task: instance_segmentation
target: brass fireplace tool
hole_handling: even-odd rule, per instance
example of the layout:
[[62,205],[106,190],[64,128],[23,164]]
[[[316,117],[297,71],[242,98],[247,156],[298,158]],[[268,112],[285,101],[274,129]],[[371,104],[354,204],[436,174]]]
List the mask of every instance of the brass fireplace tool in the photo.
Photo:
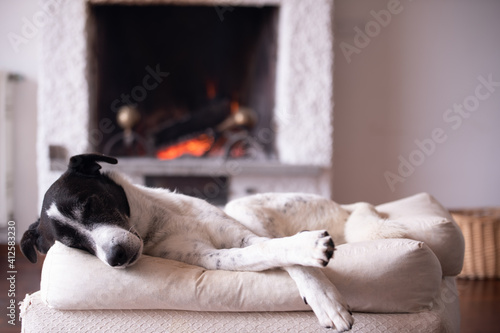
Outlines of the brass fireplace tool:
[[125,146],[129,146],[133,143],[134,137],[132,129],[135,125],[140,119],[140,114],[136,108],[132,106],[125,105],[121,107],[118,111],[117,116],[117,122],[120,127],[124,130],[123,134],[123,138]]

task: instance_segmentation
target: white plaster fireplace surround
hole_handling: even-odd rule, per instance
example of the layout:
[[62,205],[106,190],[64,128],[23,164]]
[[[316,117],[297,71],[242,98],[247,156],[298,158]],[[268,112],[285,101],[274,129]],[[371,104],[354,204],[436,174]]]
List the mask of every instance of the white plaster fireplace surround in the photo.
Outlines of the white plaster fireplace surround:
[[[51,18],[45,26],[43,37],[39,97],[37,155],[40,203],[46,190],[61,173],[61,168],[54,168],[54,162],[49,155],[49,146],[63,147],[68,156],[93,151],[90,136],[99,135],[98,129],[91,128],[91,116],[89,112],[93,87],[89,87],[88,78],[92,76],[92,68],[88,62],[87,35],[88,13],[87,6],[99,4],[134,5],[205,5],[214,7],[214,15],[218,15],[217,11],[239,6],[278,6],[279,14],[274,121],[276,161],[243,161],[237,160],[230,162],[215,161],[188,163],[183,160],[161,161],[145,159],[139,163],[121,159],[118,166],[136,181],[141,182],[144,175],[159,175],[163,174],[186,175],[203,173],[207,175],[227,175],[231,177],[230,199],[253,192],[270,191],[299,191],[317,193],[330,196],[333,138],[333,0],[236,0],[232,1],[212,0],[43,0],[44,8],[52,12]],[[227,9],[223,15],[232,15]]]

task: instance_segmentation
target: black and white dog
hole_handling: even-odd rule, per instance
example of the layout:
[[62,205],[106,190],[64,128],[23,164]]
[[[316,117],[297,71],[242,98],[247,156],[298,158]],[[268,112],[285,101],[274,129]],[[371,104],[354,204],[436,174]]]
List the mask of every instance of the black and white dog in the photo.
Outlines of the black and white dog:
[[[322,326],[344,331],[352,328],[353,320],[351,311],[342,296],[320,269],[327,265],[334,252],[334,243],[330,235],[335,237],[337,243],[353,241],[404,236],[404,229],[396,222],[384,220],[371,205],[365,204],[342,206],[319,196],[307,194],[261,194],[230,202],[224,211],[202,200],[169,191],[165,189],[155,189],[131,184],[124,175],[114,172],[100,172],[101,166],[96,162],[117,163],[115,158],[94,154],[72,156],[67,170],[47,191],[44,198],[40,219],[31,225],[24,234],[21,243],[22,252],[32,262],[37,262],[37,252],[46,253],[56,240],[68,246],[90,252],[112,267],[123,268],[135,264],[142,253],[176,260],[210,269],[256,271],[280,267],[288,272],[294,280],[303,299],[313,310]],[[302,231],[305,226],[309,229],[316,231]]]

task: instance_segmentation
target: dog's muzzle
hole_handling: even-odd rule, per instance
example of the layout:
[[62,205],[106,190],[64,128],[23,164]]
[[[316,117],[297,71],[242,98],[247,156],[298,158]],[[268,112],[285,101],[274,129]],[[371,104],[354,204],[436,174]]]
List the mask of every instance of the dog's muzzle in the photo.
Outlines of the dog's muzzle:
[[135,230],[128,231],[119,227],[113,226],[105,226],[97,229],[93,231],[94,237],[96,244],[96,256],[111,267],[120,268],[124,268],[133,265],[139,258],[142,252],[143,246],[143,241]]
[[124,247],[123,245],[117,244],[110,249],[107,255],[106,261],[109,265],[113,267],[126,267],[131,265],[136,262],[140,255],[140,251]]

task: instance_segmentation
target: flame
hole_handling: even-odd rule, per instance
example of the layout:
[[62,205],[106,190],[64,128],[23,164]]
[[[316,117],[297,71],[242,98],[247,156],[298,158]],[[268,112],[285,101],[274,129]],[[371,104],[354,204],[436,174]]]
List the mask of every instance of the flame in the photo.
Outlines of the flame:
[[212,99],[213,99],[216,97],[217,93],[217,91],[215,83],[212,81],[208,80],[206,83],[206,92],[207,98]]
[[206,153],[212,146],[214,138],[206,134],[202,134],[197,137],[177,144],[158,151],[157,154],[157,158],[161,160],[168,160],[175,159],[183,155],[187,154],[195,156],[200,157]]
[[236,100],[232,100],[230,103],[230,113],[233,114],[237,113],[237,112],[239,109],[239,102]]
[[230,152],[230,157],[234,158],[238,158],[243,157],[246,155],[247,151],[246,149],[241,142],[233,146]]

